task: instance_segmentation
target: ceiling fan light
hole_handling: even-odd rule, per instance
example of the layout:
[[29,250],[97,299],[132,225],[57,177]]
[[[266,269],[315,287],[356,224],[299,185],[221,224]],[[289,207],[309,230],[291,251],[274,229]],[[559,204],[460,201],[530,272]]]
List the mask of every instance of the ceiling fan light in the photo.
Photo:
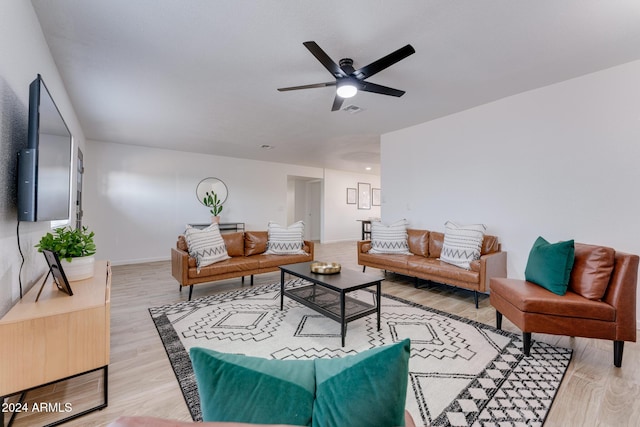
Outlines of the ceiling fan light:
[[357,87],[351,84],[346,84],[338,86],[336,92],[339,97],[344,98],[350,98],[356,95],[358,90]]

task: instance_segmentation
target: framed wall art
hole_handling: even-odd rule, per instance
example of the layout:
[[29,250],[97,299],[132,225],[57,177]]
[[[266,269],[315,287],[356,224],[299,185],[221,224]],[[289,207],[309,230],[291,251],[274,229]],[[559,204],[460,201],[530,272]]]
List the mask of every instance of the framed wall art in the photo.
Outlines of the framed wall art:
[[358,195],[358,199],[357,203],[358,205],[358,209],[371,209],[371,184],[367,183],[358,183],[357,186]]
[[355,188],[347,188],[347,204],[356,204],[357,202],[357,189]]
[[377,188],[373,188],[372,191],[372,206],[380,206],[381,204],[381,189]]

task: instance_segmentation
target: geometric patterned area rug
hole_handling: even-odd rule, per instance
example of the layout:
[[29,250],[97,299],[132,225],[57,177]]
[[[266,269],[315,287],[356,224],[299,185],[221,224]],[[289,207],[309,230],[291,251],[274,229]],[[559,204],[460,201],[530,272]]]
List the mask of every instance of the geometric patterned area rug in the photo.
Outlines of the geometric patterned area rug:
[[[197,388],[188,352],[193,345],[218,351],[277,359],[300,359],[340,357],[408,338],[412,339],[406,408],[419,426],[523,425],[534,426],[543,424],[571,359],[572,350],[533,341],[530,357],[523,357],[521,335],[498,330],[493,327],[387,295],[382,295],[381,330],[377,331],[375,314],[348,323],[345,347],[341,347],[340,328],[338,323],[286,297],[284,310],[280,310],[280,283],[228,291],[193,300],[149,309],[165,348],[194,421],[202,420]],[[362,289],[349,295],[374,304],[376,294]],[[307,284],[301,279],[288,281],[287,287]]]

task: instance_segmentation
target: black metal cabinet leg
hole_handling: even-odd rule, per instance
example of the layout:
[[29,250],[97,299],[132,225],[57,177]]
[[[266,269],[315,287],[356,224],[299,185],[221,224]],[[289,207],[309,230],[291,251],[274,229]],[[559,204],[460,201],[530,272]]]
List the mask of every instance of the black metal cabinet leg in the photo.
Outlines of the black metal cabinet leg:
[[[82,376],[86,374],[100,370],[103,372],[103,403],[61,419],[54,421],[53,423],[47,424],[47,427],[52,427],[57,426],[78,418],[95,411],[100,411],[108,406],[108,365],[80,373],[31,388],[14,394],[15,395],[20,394],[19,403],[23,403],[27,392],[56,384],[63,381]],[[7,427],[11,427],[13,424],[18,412],[13,412],[8,422]],[[0,411],[0,427],[4,427],[4,413]],[[12,395],[8,395],[6,396],[0,397],[0,404],[4,403],[6,398]]]
[[381,329],[381,283],[379,280],[376,285],[376,294],[377,316],[377,330],[380,331]]
[[280,297],[280,308],[281,312],[283,310],[284,290],[285,277],[285,273],[282,269],[281,271],[281,283],[280,290],[281,288]]
[[[13,425],[14,421],[17,416],[19,412],[17,411],[13,411],[7,425],[7,427],[11,427]],[[21,405],[24,401],[26,393],[26,391],[21,393],[18,401],[18,405]],[[4,427],[4,411],[0,411],[0,427]],[[1,400],[0,398],[0,403],[4,403],[5,400],[4,396]]]
[[108,407],[108,366],[107,364],[104,368],[103,373],[103,383],[104,403],[104,407]]
[[346,296],[344,291],[340,293],[340,298],[341,320],[341,339],[342,347],[346,346],[345,345],[346,326],[345,313],[346,308],[345,310]]

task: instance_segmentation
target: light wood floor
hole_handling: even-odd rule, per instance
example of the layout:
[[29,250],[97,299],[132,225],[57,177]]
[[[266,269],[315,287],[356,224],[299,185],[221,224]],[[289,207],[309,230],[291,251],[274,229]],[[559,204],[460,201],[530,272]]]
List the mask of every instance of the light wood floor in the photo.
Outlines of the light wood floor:
[[[147,309],[151,307],[187,300],[188,289],[178,292],[177,282],[170,276],[170,265],[168,261],[113,267],[111,318],[111,361],[109,369],[109,406],[101,411],[90,414],[65,424],[69,426],[104,426],[120,415],[150,415],[181,420],[191,419],[163,346]],[[640,426],[640,344],[626,342],[622,369],[613,367],[613,344],[608,341],[540,335],[534,334],[534,338],[574,349],[574,356],[544,426]],[[444,286],[435,286],[425,289],[416,289],[411,279],[389,273],[383,283],[383,292],[494,326],[495,314],[486,296],[480,297],[480,309],[475,309],[472,293]],[[90,374],[28,395],[29,412],[20,415],[13,425],[30,427],[46,424],[66,414],[31,413],[31,405],[46,400],[71,404],[75,412],[94,405],[101,399],[102,384],[99,375]],[[361,268],[357,265],[355,241],[329,244],[316,244],[316,260],[340,262],[344,267]],[[247,285],[242,285],[238,279],[218,282],[210,285],[199,285],[194,288],[194,298]],[[279,272],[255,276],[255,286],[279,281]],[[505,317],[504,329],[519,332]]]

